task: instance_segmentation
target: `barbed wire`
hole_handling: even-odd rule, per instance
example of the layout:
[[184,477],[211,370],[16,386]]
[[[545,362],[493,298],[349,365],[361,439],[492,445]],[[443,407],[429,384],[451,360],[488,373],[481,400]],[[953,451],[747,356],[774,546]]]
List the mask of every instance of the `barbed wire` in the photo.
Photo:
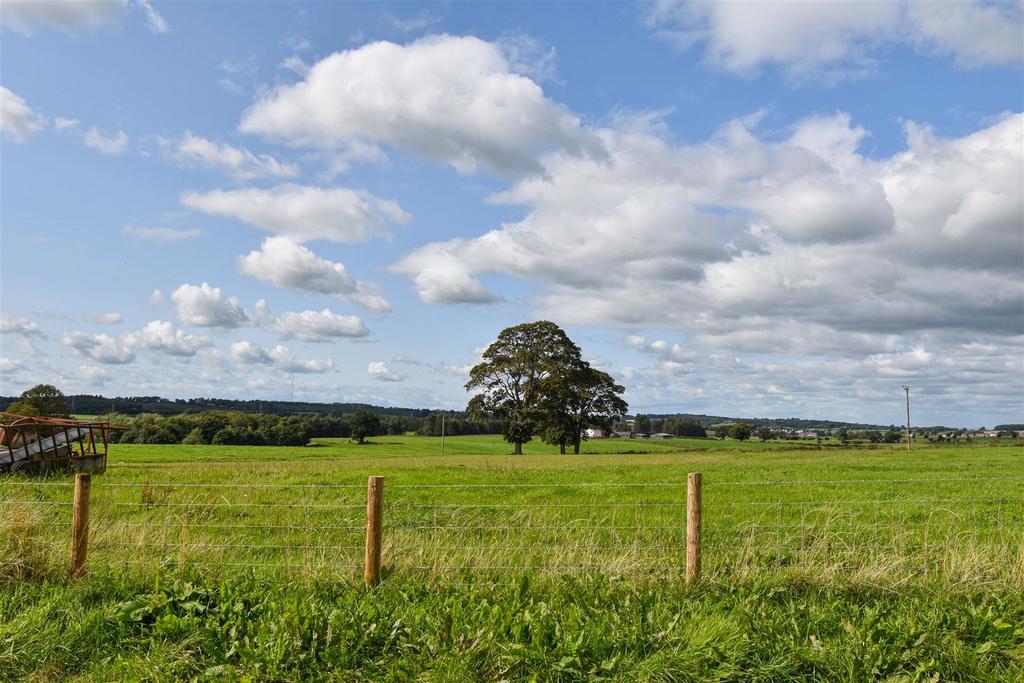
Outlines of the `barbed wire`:
[[[785,480],[703,481],[703,487],[736,486],[821,485],[843,485],[866,484],[959,482],[1024,481],[1024,477],[951,477],[884,479],[835,479]],[[558,483],[483,483],[449,484],[420,483],[414,484],[388,484],[387,489],[453,489],[508,488],[536,489],[551,488],[634,488],[687,487],[687,481],[670,482],[594,482]],[[136,482],[103,482],[98,485],[107,488],[229,488],[237,489],[260,488],[345,489],[362,490],[366,488],[366,484],[324,483],[252,483]],[[0,482],[0,485],[69,487],[74,485],[74,481],[39,481],[27,479],[11,479]]]
[[[385,490],[401,492],[385,500],[384,562],[389,571],[424,571],[451,576],[469,572],[536,572],[570,575],[596,571],[641,573],[680,572],[685,564],[685,499],[655,493],[647,499],[600,501],[600,490],[684,489],[685,481],[646,481],[640,482],[389,484]],[[820,496],[804,488],[804,500],[749,500],[747,494],[704,496],[703,542],[708,566],[741,567],[750,562],[781,567],[831,560],[848,568],[882,556],[901,566],[922,561],[926,569],[963,550],[987,564],[1012,564],[1024,545],[1024,496],[991,497],[1000,487],[978,487],[990,497],[950,496],[935,486],[930,496],[906,497],[883,487],[946,482],[968,483],[1024,481],[1024,477],[930,477],[894,479],[703,481],[706,487],[875,486],[875,498],[844,497],[837,489]],[[93,542],[97,548],[135,548],[110,562],[151,562],[151,555],[169,555],[183,565],[281,569],[287,571],[360,572],[365,501],[347,495],[315,496],[318,491],[362,489],[363,484],[259,482],[238,483],[106,482],[93,486]],[[49,528],[66,527],[71,500],[49,500],[47,491],[25,491],[28,486],[70,487],[71,481],[0,480],[0,492],[31,497],[0,499],[0,505],[45,507],[54,512],[30,511],[22,525],[29,533],[14,542],[68,548],[68,539],[51,539]],[[489,502],[472,491],[505,490],[556,491],[560,497],[525,494]],[[465,502],[429,501],[431,489],[466,492]],[[280,493],[227,495],[231,491],[307,491],[307,499]],[[116,513],[113,508],[130,508],[138,512]],[[112,490],[105,498],[95,496],[102,489]],[[177,512],[145,514],[158,508]]]
[[70,507],[74,505],[72,501],[50,501],[30,499],[0,499],[0,504],[13,504],[39,505],[62,506]]
[[938,477],[936,478],[880,479],[850,479],[828,480],[788,480],[712,481],[704,480],[701,484],[705,487],[730,486],[775,485],[804,485],[827,484],[845,485],[862,484],[909,483],[956,482],[960,483],[998,481],[1024,481],[1024,477]]
[[1024,502],[1024,498],[1020,499],[1000,497],[1002,498],[936,498],[914,499],[859,499],[855,500],[833,498],[835,499],[800,501],[715,501],[715,503],[727,507],[776,506],[839,505],[893,505],[922,504],[971,503],[986,502],[993,503]]
[[319,544],[305,545],[243,544],[221,543],[199,543],[177,540],[168,540],[161,542],[154,541],[146,542],[108,541],[101,539],[96,541],[97,545],[102,545],[118,547],[141,547],[223,549],[231,548],[242,549],[277,550],[320,550],[324,551],[357,550],[361,551],[365,549],[364,545],[353,546],[323,545]]
[[[399,528],[407,530],[473,530],[516,531],[520,529],[556,529],[570,531],[593,530],[673,530],[681,532],[685,530],[683,526],[670,526],[666,525],[644,526],[603,525],[595,526],[581,526],[569,524],[561,525],[518,525],[514,526],[502,525],[498,526],[492,525],[425,525],[407,526],[395,525]],[[575,521],[593,521],[590,517]]]
[[[952,528],[992,528],[992,525],[981,522],[971,522],[950,519],[943,522],[895,522],[891,523],[873,522],[862,524],[849,524],[839,525],[826,523],[816,524],[764,524],[741,522],[733,524],[724,524],[718,523],[702,525],[703,531],[760,529],[777,530],[785,529],[794,530],[819,530],[823,531],[842,530],[873,530],[893,528],[931,529]],[[1024,520],[1021,521],[1022,531],[1024,531]],[[993,532],[999,532],[999,529],[993,528]]]
[[[973,540],[955,537],[935,539],[910,543],[902,538],[859,540],[855,543],[831,544],[845,539],[828,536],[807,541],[796,539],[778,539],[774,542],[741,546],[739,551],[793,549],[815,551],[826,549],[830,552],[856,552],[863,550],[923,549],[953,547],[1016,549],[1024,552],[1024,540],[980,543]],[[160,548],[167,550],[184,549],[235,549],[283,551],[294,550],[339,551],[364,551],[365,545],[277,544],[248,544],[192,542],[175,539],[159,541],[114,541],[101,538],[93,540],[100,547]],[[514,546],[472,545],[455,545],[409,546],[391,541],[384,544],[383,548],[387,553],[404,552],[423,556],[438,551],[456,550],[468,554],[496,551],[534,551],[547,553],[549,549],[530,544]],[[678,556],[682,559],[686,549],[684,545],[676,546],[638,546],[634,544],[609,546],[564,546],[559,549],[578,552],[611,551],[643,551],[644,556]],[[69,543],[63,539],[47,539],[33,538],[30,543],[65,548]],[[405,566],[399,558],[390,562],[397,566]],[[714,546],[712,538],[707,545]]]
[[[397,565],[396,569],[413,570],[421,570],[453,572],[482,570],[487,571],[519,571],[544,570],[570,574],[584,571],[603,570],[615,569],[606,564],[594,565],[573,565],[571,572],[562,567],[539,565],[484,565],[468,564],[455,566],[445,565]],[[658,571],[679,570],[682,565],[646,565],[641,569]],[[636,571],[637,567],[629,567],[630,571]]]
[[194,501],[184,502],[139,502],[117,501],[104,501],[101,503],[97,501],[97,507],[104,505],[123,507],[141,507],[146,508],[169,507],[234,508],[279,508],[283,507],[292,508],[337,509],[361,509],[366,507],[366,503],[351,504],[316,503],[298,502],[277,503],[223,502]]
[[358,532],[365,531],[365,525],[330,525],[310,524],[302,525],[298,524],[278,525],[238,524],[205,523],[201,524],[162,524],[158,521],[140,523],[116,521],[101,522],[99,528],[117,527],[130,528],[140,528],[149,529],[159,524],[161,529],[201,529],[214,528],[260,530],[287,530],[308,532],[312,529],[323,530]]

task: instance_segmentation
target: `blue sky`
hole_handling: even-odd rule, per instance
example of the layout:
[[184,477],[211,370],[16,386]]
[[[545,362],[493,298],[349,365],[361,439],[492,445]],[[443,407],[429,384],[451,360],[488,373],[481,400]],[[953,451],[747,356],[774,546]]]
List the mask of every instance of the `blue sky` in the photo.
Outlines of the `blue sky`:
[[545,317],[564,325],[590,359],[624,383],[633,410],[901,422],[902,384],[912,384],[916,422],[974,426],[1024,420],[1024,92],[1020,2],[704,3],[181,3],[109,0],[33,2],[0,0],[2,113],[0,393],[14,394],[38,382],[53,382],[69,392],[139,395],[285,398],[461,408],[466,370],[503,326]]

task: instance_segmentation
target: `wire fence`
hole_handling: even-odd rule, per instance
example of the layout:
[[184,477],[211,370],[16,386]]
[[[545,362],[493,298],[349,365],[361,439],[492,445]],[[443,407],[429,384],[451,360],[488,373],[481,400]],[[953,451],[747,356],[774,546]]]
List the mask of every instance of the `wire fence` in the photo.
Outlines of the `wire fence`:
[[[737,581],[768,572],[794,573],[824,579],[909,581],[933,576],[956,581],[995,582],[1024,587],[1024,476],[892,479],[705,481],[698,499],[697,565],[703,580]],[[513,581],[524,574],[642,576],[680,580],[693,565],[694,527],[688,528],[688,482],[419,483],[388,480],[381,506],[380,576],[420,575],[446,581]],[[112,566],[140,572],[166,566],[215,567],[356,578],[368,572],[368,505],[366,484],[301,482],[108,482],[97,476],[86,499],[88,567]],[[8,478],[0,482],[0,560],[6,573],[47,562],[73,566],[79,560],[71,532],[81,524],[74,480]]]

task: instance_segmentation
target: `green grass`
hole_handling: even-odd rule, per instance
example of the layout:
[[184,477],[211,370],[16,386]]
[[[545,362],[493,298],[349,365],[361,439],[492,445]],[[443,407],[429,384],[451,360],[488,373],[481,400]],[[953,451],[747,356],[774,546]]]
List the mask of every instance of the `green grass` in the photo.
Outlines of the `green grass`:
[[[0,679],[208,679],[335,680],[1024,680],[1024,448],[1014,445],[839,449],[780,442],[593,440],[578,457],[532,442],[518,458],[496,437],[484,436],[441,439],[379,436],[363,446],[332,439],[304,448],[115,445],[107,474],[93,477],[89,576],[78,582],[67,581],[70,478],[0,482]],[[384,582],[371,592],[360,586],[367,475],[385,476]],[[690,471],[704,473],[704,581],[694,589],[683,586],[685,485]]]
[[33,675],[38,680],[303,680],[446,681],[548,680],[689,681],[724,680],[818,681],[930,680],[1020,681],[1024,606],[1020,595],[898,593],[762,583],[731,589],[710,587],[689,591],[675,586],[605,580],[528,582],[506,587],[452,587],[388,583],[371,592],[350,584],[269,582],[244,576],[212,584],[164,577],[147,585],[103,574],[82,585],[50,584],[14,587],[0,595],[0,668],[10,679]]
[[[369,458],[393,457],[410,458],[442,455],[441,439],[437,437],[397,436],[380,436],[360,445],[353,444],[349,439],[329,438],[314,439],[311,446],[301,447],[196,446],[192,445],[114,445],[110,461],[129,464],[165,462],[230,461],[248,460],[255,461],[335,458],[345,456],[357,456]],[[816,445],[809,442],[757,441],[740,442],[735,440],[674,438],[662,440],[638,439],[600,439],[584,441],[580,455],[682,453],[690,453],[711,450],[742,452],[768,450],[791,451],[819,450]],[[497,435],[445,437],[443,455],[490,455],[504,457],[511,453],[510,445]],[[558,454],[558,448],[538,441],[525,443],[523,449],[526,456]],[[332,447],[331,452],[323,452],[322,447]]]
[[[112,447],[110,462],[116,464],[135,465],[168,462],[220,462],[293,460],[302,459],[322,460],[357,456],[370,459],[385,458],[415,458],[424,456],[491,455],[506,461],[512,449],[499,435],[446,436],[443,451],[440,437],[398,436],[376,436],[365,444],[357,445],[344,438],[315,438],[310,446],[300,447],[267,446],[263,447],[183,445],[149,445],[117,444]],[[584,441],[580,455],[602,455],[691,454],[706,451],[741,453],[768,451],[792,452],[831,451],[838,449],[838,443],[819,448],[816,443],[808,441],[739,441],[728,439],[673,438],[661,440],[643,439],[599,439]],[[533,441],[523,445],[524,456],[557,455],[559,447]],[[859,450],[899,451],[895,446],[862,446]],[[322,451],[326,447],[331,447],[331,452]]]

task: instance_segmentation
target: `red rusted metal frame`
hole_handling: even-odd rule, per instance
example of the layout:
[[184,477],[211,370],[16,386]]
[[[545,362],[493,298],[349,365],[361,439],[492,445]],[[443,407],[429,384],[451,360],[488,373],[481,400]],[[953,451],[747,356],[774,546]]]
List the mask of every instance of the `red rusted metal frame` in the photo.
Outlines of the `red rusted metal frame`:
[[77,441],[79,446],[79,450],[82,455],[85,455],[86,450],[82,434],[82,430],[78,428],[77,435]]
[[[11,467],[15,467],[14,452],[19,443],[27,451],[32,443],[39,443],[41,461],[46,459],[42,457],[44,452],[43,443],[44,439],[49,438],[53,441],[50,451],[57,455],[57,460],[83,458],[91,456],[107,455],[109,448],[108,431],[114,429],[127,429],[123,426],[113,425],[106,421],[76,420],[64,418],[25,416],[0,412],[0,444],[6,445],[11,451]],[[74,444],[76,439],[72,439],[69,431],[72,427],[76,430],[79,451],[76,455]],[[66,441],[59,448],[56,443],[57,433],[63,433]],[[102,452],[97,445],[95,431],[99,431],[103,444]],[[65,456],[59,456],[63,450]]]

